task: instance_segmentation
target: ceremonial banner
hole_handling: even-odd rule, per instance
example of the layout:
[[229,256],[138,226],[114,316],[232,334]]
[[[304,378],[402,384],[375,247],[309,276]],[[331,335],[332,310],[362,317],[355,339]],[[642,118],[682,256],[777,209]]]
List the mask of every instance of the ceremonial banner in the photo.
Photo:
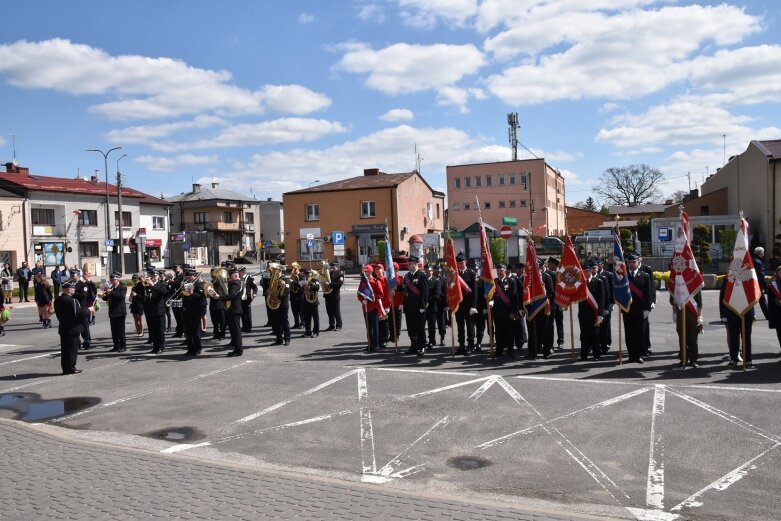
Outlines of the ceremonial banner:
[[483,282],[484,290],[484,296],[486,301],[492,300],[495,288],[492,259],[484,226],[481,220],[481,278]]
[[446,300],[451,313],[455,313],[463,299],[462,288],[460,281],[460,276],[458,272],[458,266],[452,238],[448,238],[445,253],[445,284]]
[[567,237],[560,264],[556,274],[555,295],[555,301],[558,305],[567,307],[583,300],[587,297],[587,289],[586,278],[569,237]]
[[530,239],[527,243],[526,264],[524,270],[523,305],[527,314],[528,320],[533,319],[543,309],[546,314],[550,314],[547,296],[537,258],[535,244]]
[[396,273],[393,265],[392,252],[389,238],[386,227],[385,242],[385,261],[387,276],[387,280],[389,288],[392,292],[397,286]]
[[374,302],[375,298],[374,292],[368,279],[365,273],[362,272],[358,290],[357,291],[359,300],[364,300]]
[[741,217],[740,225],[733,250],[733,254],[728,273],[724,282],[726,285],[723,303],[742,318],[758,301],[761,293],[756,272],[748,248],[748,225],[746,220]]
[[697,316],[700,312],[693,297],[704,287],[704,279],[699,269],[690,244],[688,214],[681,212],[681,223],[677,230],[675,249],[671,263],[670,274],[668,285],[668,289],[676,305],[680,310],[685,305]]
[[629,286],[629,280],[627,275],[627,271],[620,239],[620,234],[617,227],[614,231],[614,256],[612,276],[613,285],[614,301],[620,309],[627,313],[632,301],[631,290]]

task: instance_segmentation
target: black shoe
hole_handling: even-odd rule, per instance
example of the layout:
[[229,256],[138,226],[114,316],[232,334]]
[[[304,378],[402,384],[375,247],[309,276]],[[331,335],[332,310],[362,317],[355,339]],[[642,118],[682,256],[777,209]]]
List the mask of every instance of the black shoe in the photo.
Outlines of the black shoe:
[[641,357],[639,357],[636,361],[637,363],[642,364],[644,363],[644,359]]
[[115,348],[117,347],[110,349],[109,352],[118,352],[119,350],[119,348]]
[[232,351],[228,353],[227,356],[230,357],[242,356],[243,353],[241,352],[236,351]]
[[405,353],[409,354],[416,353],[416,349],[412,347],[411,347],[405,351],[407,352]]
[[155,349],[150,350],[148,354],[156,355],[161,353],[161,351],[159,349],[155,348]]
[[121,348],[116,351],[121,353],[123,352],[125,352],[128,350],[125,348]]
[[509,352],[507,353],[509,358],[514,358],[516,356],[515,351],[516,350],[511,349],[507,351]]
[[342,328],[342,326],[336,326],[334,330],[337,331],[341,330]]
[[276,340],[276,341],[271,344],[272,345],[281,345],[283,344],[283,340],[279,339]]
[[285,346],[289,346],[290,342],[289,340],[285,340],[283,344]]
[[63,375],[77,374],[82,373],[82,370],[78,369],[73,369],[75,370],[67,371],[63,372]]
[[312,335],[313,339],[314,337],[318,337],[319,335],[319,333],[313,333]]
[[335,326],[331,325],[329,325],[327,329],[324,331],[334,331],[336,330]]

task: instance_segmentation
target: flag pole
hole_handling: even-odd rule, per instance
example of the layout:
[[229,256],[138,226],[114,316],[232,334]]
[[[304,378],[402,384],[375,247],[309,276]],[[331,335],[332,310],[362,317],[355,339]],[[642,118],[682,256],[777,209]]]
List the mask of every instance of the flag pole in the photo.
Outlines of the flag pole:
[[451,354],[454,359],[456,353],[455,350],[455,328],[453,327],[456,323],[455,313],[451,310],[450,314],[451,324],[450,328],[451,330]]
[[743,367],[743,371],[745,372],[747,367],[746,352],[746,331],[745,318],[745,314],[741,316],[741,350],[743,362],[742,361]]
[[[493,359],[495,356],[494,333],[493,328],[491,307],[488,304],[488,299],[484,297],[486,301],[485,303],[488,310],[487,317],[488,323],[489,349]],[[490,256],[490,251],[488,243],[487,234],[485,233],[478,196],[475,195],[479,218],[482,231],[482,236],[485,236],[485,242],[484,246],[486,249],[487,255]],[[481,275],[481,283],[485,284],[482,280],[482,272]],[[493,273],[490,274],[493,278]]]
[[396,319],[395,320],[396,313],[395,308],[395,304],[393,300],[393,295],[391,298],[391,311],[392,329],[394,337],[395,352],[398,353],[398,336],[396,329],[396,323],[395,325]]
[[371,352],[371,334],[368,319],[368,308],[366,304],[362,304],[364,315],[365,326],[367,337],[367,352]]
[[682,362],[684,369],[687,362],[687,348],[686,325],[686,309],[687,305],[685,303],[681,310],[682,315],[681,318],[681,334],[682,356]]
[[574,342],[574,321],[573,316],[572,305],[569,306],[570,325],[571,347],[571,352],[573,361],[576,361],[575,347]]
[[[623,360],[622,345],[623,341],[622,332],[622,326],[623,312],[619,306],[618,329],[618,337],[619,341],[618,345],[619,365],[623,365]],[[621,250],[623,251],[623,244],[621,244],[620,228],[619,223],[620,216],[616,215],[616,228],[618,241],[621,246]],[[615,258],[614,260],[614,270],[615,268]]]

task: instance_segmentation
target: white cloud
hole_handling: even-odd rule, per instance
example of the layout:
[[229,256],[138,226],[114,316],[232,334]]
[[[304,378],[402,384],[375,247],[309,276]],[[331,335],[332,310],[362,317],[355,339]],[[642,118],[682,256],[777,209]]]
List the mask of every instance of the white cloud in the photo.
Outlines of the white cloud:
[[457,87],[450,86],[448,87],[443,87],[439,89],[436,100],[439,105],[454,105],[459,107],[460,112],[465,113],[467,109],[466,105],[469,98],[469,90]]
[[120,129],[111,130],[106,134],[107,140],[113,143],[130,144],[151,144],[156,140],[167,137],[180,132],[193,129],[201,129],[216,126],[222,126],[228,124],[226,119],[210,116],[198,116],[192,120],[155,125],[147,125],[128,127]]
[[298,20],[299,24],[304,25],[309,24],[315,22],[316,19],[314,15],[310,13],[303,12],[298,15]]
[[395,95],[451,86],[466,76],[477,72],[485,63],[485,56],[473,45],[449,45],[445,44],[423,45],[412,45],[404,43],[398,43],[377,51],[365,46],[349,50],[335,66],[335,69],[359,74],[368,73],[367,86],[387,94]]
[[259,91],[260,99],[272,110],[276,112],[300,115],[308,114],[330,107],[331,101],[327,96],[320,94],[300,85],[266,85]]
[[385,8],[379,4],[373,3],[355,6],[357,7],[357,15],[362,21],[376,25],[383,24],[386,18],[385,13]]
[[150,170],[155,171],[175,171],[183,167],[188,167],[215,164],[218,162],[218,156],[214,155],[208,156],[201,156],[189,154],[185,154],[172,157],[165,157],[146,155],[135,158],[135,161],[143,165]]
[[408,25],[415,27],[430,28],[435,26],[439,20],[446,24],[453,24],[457,26],[462,26],[477,13],[477,0],[398,0],[399,5],[402,9],[400,15],[403,21]]
[[407,109],[391,109],[384,114],[379,117],[380,120],[389,122],[406,121],[410,121],[414,119],[414,114],[411,110]]

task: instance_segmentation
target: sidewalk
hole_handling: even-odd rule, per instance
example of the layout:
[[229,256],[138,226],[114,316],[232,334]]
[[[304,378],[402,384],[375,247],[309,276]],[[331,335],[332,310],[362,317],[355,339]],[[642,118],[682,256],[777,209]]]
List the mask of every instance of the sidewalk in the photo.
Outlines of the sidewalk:
[[53,428],[0,419],[0,437],[2,441],[0,492],[5,497],[0,519],[16,520],[37,519],[206,519],[210,520],[237,519],[253,520],[263,517],[286,519],[442,519],[596,520],[604,517],[574,516],[566,513],[526,511],[509,505],[462,501],[451,498],[411,494],[392,488],[250,467],[195,460],[189,457],[72,439],[61,435]]

